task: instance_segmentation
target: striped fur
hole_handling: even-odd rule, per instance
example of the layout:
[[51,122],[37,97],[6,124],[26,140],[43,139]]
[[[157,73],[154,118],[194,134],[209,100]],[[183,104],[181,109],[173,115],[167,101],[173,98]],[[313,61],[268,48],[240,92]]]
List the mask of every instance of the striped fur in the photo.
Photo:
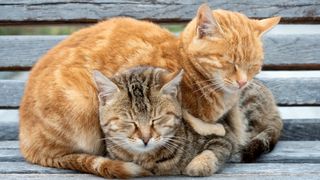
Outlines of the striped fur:
[[[270,18],[262,20],[253,20],[234,12],[219,10],[212,12],[208,10],[205,15],[212,14],[215,21],[207,21],[196,16],[187,26],[178,38],[168,31],[153,23],[124,17],[112,18],[74,33],[53,48],[41,58],[31,70],[19,111],[19,139],[21,152],[25,159],[29,162],[52,167],[73,169],[109,177],[130,177],[147,174],[142,170],[133,165],[117,161],[117,166],[105,166],[105,161],[100,159],[105,154],[105,147],[102,140],[103,136],[98,116],[99,106],[97,88],[92,78],[93,71],[98,70],[109,77],[122,69],[126,69],[140,65],[145,65],[165,68],[173,72],[184,69],[185,75],[181,84],[182,105],[189,113],[205,122],[216,123],[223,117],[227,118],[223,123],[226,131],[226,136],[217,138],[211,142],[216,144],[215,153],[217,164],[222,164],[230,158],[230,153],[226,149],[236,150],[238,145],[234,143],[235,138],[241,144],[243,135],[238,137],[243,131],[241,118],[227,119],[239,115],[236,109],[226,114],[226,112],[233,108],[238,99],[211,86],[209,75],[217,75],[231,72],[236,68],[238,73],[231,73],[232,84],[236,85],[235,80],[245,80],[244,69],[248,71],[248,80],[259,71],[262,63],[263,51],[261,40],[261,35],[278,23],[279,18]],[[253,145],[248,146],[248,154],[254,158],[263,151],[271,149],[264,146],[271,140],[276,141],[280,128],[273,128],[267,125],[270,118],[264,118],[253,123],[257,137],[252,139]],[[115,172],[119,164],[133,168],[127,172]],[[136,111],[143,109],[148,110],[148,106],[137,106]],[[205,10],[210,9],[201,7],[198,16]],[[234,62],[249,66],[233,66]],[[81,158],[85,161],[78,161],[79,156],[89,158]],[[268,129],[259,128],[260,123]],[[100,160],[89,160],[93,156]],[[141,98],[137,98],[134,102],[140,102]],[[207,26],[207,22],[216,24]],[[100,166],[103,170],[95,171]],[[83,165],[86,161],[90,164]],[[207,152],[202,156],[208,156]],[[214,31],[209,29],[214,27]],[[107,171],[111,173],[101,173]],[[267,142],[262,144],[258,142]]]
[[[231,156],[236,147],[232,147],[237,144],[236,138],[227,140],[223,137],[214,135],[209,135],[205,136],[198,134],[185,118],[191,118],[183,115],[179,98],[162,92],[164,87],[168,87],[173,80],[167,82],[163,81],[167,75],[174,79],[175,77],[164,69],[148,67],[137,67],[124,71],[111,79],[120,89],[114,92],[113,98],[118,101],[114,101],[110,98],[106,100],[113,103],[100,102],[100,121],[104,134],[105,132],[106,147],[108,154],[113,159],[136,163],[156,175],[176,175],[183,174],[193,176],[207,176],[211,175],[218,170],[223,162],[218,160],[223,156]],[[145,136],[145,132],[150,132],[148,138],[150,141],[144,144]],[[98,82],[97,87],[101,86],[104,82]],[[179,83],[176,83],[177,89],[179,91]],[[100,93],[104,93],[102,88]]]

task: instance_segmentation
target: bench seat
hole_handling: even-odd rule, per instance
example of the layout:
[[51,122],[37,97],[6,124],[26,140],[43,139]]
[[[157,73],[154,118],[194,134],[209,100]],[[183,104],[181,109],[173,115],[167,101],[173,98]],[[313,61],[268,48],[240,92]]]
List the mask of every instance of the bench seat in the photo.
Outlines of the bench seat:
[[[268,2],[256,0],[249,0],[241,2],[230,0],[213,0],[208,2],[209,6],[215,9],[220,8],[244,13],[250,17],[261,18],[276,16],[282,16],[281,23],[264,37],[265,59],[263,71],[257,78],[263,81],[271,90],[275,96],[284,122],[284,127],[280,141],[272,152],[264,155],[255,163],[250,164],[238,163],[228,163],[219,173],[209,177],[200,178],[207,180],[234,180],[271,180],[275,179],[288,180],[320,180],[320,174],[320,23],[320,4],[315,0],[299,0],[289,1],[269,0]],[[136,0],[93,0],[89,1],[77,0],[39,0],[35,1],[27,0],[14,1],[0,0],[0,25],[24,25],[65,24],[80,23],[88,25],[114,16],[128,16],[140,19],[145,19],[160,23],[186,23],[196,14],[196,10],[203,1],[180,0],[146,0],[142,1]],[[18,180],[33,180],[44,179],[57,180],[104,179],[93,175],[80,173],[74,171],[43,167],[25,162],[19,151],[18,142],[18,110],[27,75],[22,78],[12,79],[0,79],[0,179]],[[23,71],[27,73],[43,54],[68,36],[25,35],[21,36],[12,35],[8,36],[0,36],[0,74],[4,71]],[[152,177],[156,179],[187,179],[182,176],[173,177]],[[186,178],[195,179],[191,177]]]
[[[309,179],[315,179],[320,177],[320,141],[280,141],[276,147],[271,153],[263,155],[256,163],[247,164],[239,163],[230,163],[226,164],[222,171],[210,177],[202,178],[203,179],[234,179],[232,178],[241,179],[274,179],[281,178],[288,179],[292,177],[303,177]],[[46,179],[102,179],[93,175],[83,174],[69,170],[64,170],[53,168],[49,168],[31,164],[25,162],[19,152],[18,141],[0,141],[0,179],[7,178],[12,179],[24,177],[27,179],[37,179],[46,177]],[[187,177],[178,176],[176,177],[170,177],[170,179],[184,179]],[[168,179],[168,177],[154,177],[154,179]],[[192,179],[194,178],[190,177],[188,178]]]

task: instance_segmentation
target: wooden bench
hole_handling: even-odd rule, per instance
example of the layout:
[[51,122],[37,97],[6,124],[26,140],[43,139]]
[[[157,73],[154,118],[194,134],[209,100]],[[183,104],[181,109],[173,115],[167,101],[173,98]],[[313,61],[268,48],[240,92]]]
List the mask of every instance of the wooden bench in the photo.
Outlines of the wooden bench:
[[[273,92],[277,99],[284,122],[284,128],[281,140],[272,152],[263,156],[255,163],[250,164],[230,163],[220,172],[212,177],[208,177],[203,179],[238,179],[242,180],[255,179],[320,179],[320,23],[320,3],[314,0],[294,0],[290,1],[284,0],[274,0],[264,1],[252,0],[242,1],[214,0],[208,4],[213,8],[220,8],[242,12],[251,17],[262,18],[278,15],[283,17],[281,24],[265,36],[265,62],[264,71],[258,76]],[[0,25],[17,24],[35,24],[33,25],[60,23],[92,23],[104,19],[116,16],[130,16],[139,19],[147,19],[157,22],[176,23],[187,22],[194,16],[198,7],[203,2],[190,0],[146,0],[142,1],[134,0],[94,0],[87,2],[80,0],[40,0],[34,1],[22,0],[17,2],[13,1],[0,0]],[[20,80],[0,80],[0,179],[66,179],[97,179],[98,177],[73,171],[48,168],[29,164],[25,162],[19,151],[18,138],[18,120],[17,111],[24,87],[25,82]],[[36,36],[0,36],[0,71],[28,71],[39,57],[65,37],[66,36]],[[186,177],[169,177],[173,179],[183,179]],[[168,177],[158,177],[155,179],[168,179]],[[8,113],[13,116],[2,116]]]

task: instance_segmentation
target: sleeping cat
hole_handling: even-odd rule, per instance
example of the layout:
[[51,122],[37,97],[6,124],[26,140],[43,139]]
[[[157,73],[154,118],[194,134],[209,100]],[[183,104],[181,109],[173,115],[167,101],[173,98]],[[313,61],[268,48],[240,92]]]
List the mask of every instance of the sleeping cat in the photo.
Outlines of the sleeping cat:
[[[70,169],[91,173],[102,176],[119,178],[146,175],[150,173],[136,164],[102,158],[105,152],[105,143],[101,140],[103,136],[98,117],[98,109],[97,88],[92,78],[92,70],[98,70],[109,77],[113,75],[120,70],[140,65],[146,65],[160,67],[173,72],[184,68],[185,74],[181,82],[182,106],[190,114],[206,123],[219,123],[221,117],[227,117],[223,124],[227,131],[224,137],[215,138],[216,151],[230,149],[234,152],[239,151],[238,145],[245,145],[243,156],[244,161],[252,161],[262,153],[270,151],[276,143],[280,135],[282,123],[274,101],[271,95],[260,97],[259,90],[263,85],[252,85],[248,83],[261,69],[263,54],[261,36],[278,23],[280,18],[270,18],[262,20],[252,20],[241,14],[222,10],[211,11],[209,7],[204,5],[199,8],[197,16],[190,22],[180,36],[176,37],[168,31],[150,22],[135,20],[131,18],[114,18],[97,24],[74,33],[51,50],[38,61],[31,71],[19,109],[20,123],[19,135],[21,152],[27,161],[45,166]],[[196,169],[188,171],[190,175],[203,174],[202,169],[206,166],[206,162],[192,166]],[[230,154],[220,153],[215,153],[217,164],[222,164],[229,159]],[[262,112],[258,114],[253,112],[257,105]],[[246,95],[246,99],[238,99],[239,94]],[[249,124],[248,135],[245,131],[245,124]],[[197,129],[203,130],[208,128],[205,124]],[[247,117],[240,118],[242,111]],[[209,155],[201,153],[198,158]]]
[[[98,71],[94,71],[94,78],[99,90],[99,96],[100,105],[99,109],[100,115],[100,124],[105,135],[107,153],[108,157],[129,162],[133,162],[152,172],[155,175],[173,175],[188,174],[189,169],[193,169],[195,167],[188,167],[196,165],[190,161],[198,162],[203,160],[194,157],[201,153],[207,154],[211,161],[206,167],[204,172],[200,176],[211,174],[216,171],[215,167],[220,167],[213,164],[215,162],[212,155],[222,150],[216,150],[215,145],[211,144],[217,136],[203,136],[194,131],[193,129],[183,116],[183,110],[181,107],[181,94],[179,86],[183,73],[170,73],[164,69],[149,67],[136,67],[117,74],[110,79],[106,77]],[[231,149],[223,149],[223,153],[230,154]]]

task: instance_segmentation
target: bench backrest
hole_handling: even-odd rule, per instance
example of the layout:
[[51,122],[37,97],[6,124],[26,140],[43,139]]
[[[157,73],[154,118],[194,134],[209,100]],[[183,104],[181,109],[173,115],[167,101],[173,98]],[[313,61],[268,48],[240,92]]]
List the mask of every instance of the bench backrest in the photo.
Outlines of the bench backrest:
[[[265,63],[264,70],[259,77],[273,91],[281,110],[285,115],[285,126],[282,140],[320,140],[320,132],[316,130],[320,128],[320,119],[309,115],[320,109],[320,70],[320,49],[320,25],[316,24],[320,22],[320,4],[315,4],[315,0],[293,1],[287,1],[271,0],[267,2],[255,0],[249,0],[244,3],[235,1],[216,0],[208,3],[213,9],[220,8],[244,13],[250,17],[263,18],[274,16],[282,16],[282,23],[287,23],[278,26],[264,37],[265,53]],[[187,0],[150,1],[146,0],[142,1],[134,0],[129,1],[95,0],[88,2],[77,0],[72,1],[64,0],[38,0],[34,2],[25,0],[15,2],[0,0],[0,25],[17,24],[34,24],[32,25],[59,23],[92,23],[115,16],[128,16],[140,19],[145,19],[161,23],[185,23],[195,16],[196,10],[202,2]],[[49,49],[66,37],[64,36],[0,36],[0,71],[28,71],[36,61]],[[0,109],[18,109],[25,82],[18,80],[0,80]],[[17,139],[17,134],[4,135],[0,134],[0,138],[9,139]],[[0,118],[0,129],[7,129],[12,125],[5,124]],[[18,119],[14,127],[17,128]],[[302,110],[302,114],[296,112]]]

